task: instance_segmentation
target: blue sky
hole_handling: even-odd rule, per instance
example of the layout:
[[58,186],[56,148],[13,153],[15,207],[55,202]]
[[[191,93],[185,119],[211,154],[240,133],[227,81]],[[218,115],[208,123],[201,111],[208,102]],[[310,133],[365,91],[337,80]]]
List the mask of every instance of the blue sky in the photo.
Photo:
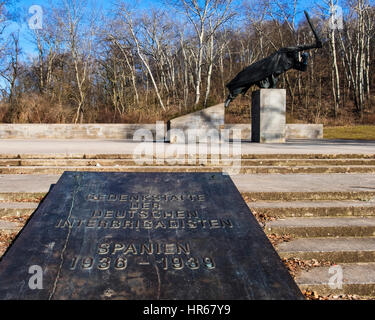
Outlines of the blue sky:
[[[29,8],[34,5],[40,5],[44,11],[51,7],[52,0],[8,0],[12,2],[8,9],[10,16],[6,30],[3,36],[3,40],[7,38],[11,32],[19,31],[19,39],[22,52],[21,55],[21,60],[25,61],[37,56],[37,53],[35,45],[31,40],[30,30],[28,26],[28,20],[32,17],[33,13],[29,13]],[[300,18],[304,18],[303,11],[304,9],[310,12],[318,2],[319,4],[324,0],[298,0],[297,17],[297,23]],[[137,4],[136,7],[140,9],[146,9],[152,7],[157,7],[164,6],[164,0],[125,0],[132,4]],[[116,0],[86,0],[89,5],[93,5],[96,9],[100,9],[104,11],[110,11],[118,1]],[[254,0],[233,0],[234,5],[239,5],[245,2],[250,2]],[[0,88],[3,88],[7,85],[4,79],[0,77]]]
[[[14,4],[10,7],[11,13],[14,17],[9,23],[10,24],[6,30],[6,35],[19,29],[20,44],[22,49],[22,59],[26,59],[36,54],[36,50],[34,44],[29,40],[30,38],[28,26],[27,22],[32,15],[28,11],[32,5],[38,5],[47,10],[50,6],[51,0],[12,0]],[[305,9],[309,11],[318,3],[323,0],[299,0],[298,14],[297,19],[303,17],[302,11]],[[103,10],[109,10],[113,7],[117,0],[88,0],[88,4],[91,1],[96,5],[94,6]],[[139,8],[147,8],[151,6],[159,7],[164,2],[160,0],[129,0],[129,3],[133,3],[137,1]],[[244,1],[252,1],[250,0],[234,0],[235,3],[240,4]]]
[[[43,0],[13,0],[12,4],[9,8],[10,13],[12,17],[8,22],[8,26],[5,33],[4,38],[12,32],[19,31],[20,43],[22,50],[22,55],[24,59],[31,55],[35,55],[36,51],[35,45],[29,40],[30,38],[29,32],[28,21],[32,16],[33,14],[29,12],[29,8],[34,5],[39,5],[45,10],[49,8],[54,0],[41,1]],[[115,0],[87,0],[89,4],[92,1],[96,7],[106,11],[111,9]],[[146,8],[150,6],[157,6],[160,1],[156,0],[139,0],[139,8]],[[133,0],[128,2],[134,2]]]
[[[9,19],[7,21],[7,26],[3,35],[2,34],[3,41],[9,37],[12,32],[19,32],[19,41],[21,49],[21,60],[25,61],[37,56],[37,52],[35,44],[31,40],[30,30],[28,26],[28,20],[32,17],[33,13],[29,13],[29,8],[34,5],[38,5],[42,7],[42,10],[46,10],[50,7],[54,0],[10,0],[11,4],[7,7]],[[110,10],[113,6],[116,0],[87,0],[88,4],[92,1],[96,8],[100,8],[103,10]],[[139,2],[139,8],[146,8],[152,6],[156,6],[160,5],[161,1],[151,0],[129,0],[130,3]],[[0,89],[3,89],[7,87],[7,83],[4,78],[0,77]]]

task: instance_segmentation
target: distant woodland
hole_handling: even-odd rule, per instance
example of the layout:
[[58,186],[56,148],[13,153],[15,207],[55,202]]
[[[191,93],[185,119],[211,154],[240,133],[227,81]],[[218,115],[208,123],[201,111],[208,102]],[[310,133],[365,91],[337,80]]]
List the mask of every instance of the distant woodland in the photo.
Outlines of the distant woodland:
[[[41,29],[29,29],[27,36],[35,45],[35,53],[26,55],[23,49],[20,32],[7,33],[7,14],[10,4],[6,1],[0,2],[0,74],[2,86],[0,98],[0,123],[151,123],[203,108],[224,101],[228,93],[225,85],[243,68],[283,47],[314,42],[314,37],[297,0],[176,0],[160,2],[151,8],[137,5],[134,1],[116,1],[110,10],[104,11],[87,1],[60,0],[43,7],[43,25]],[[341,0],[338,9],[334,0],[319,0],[309,11],[312,20],[323,40],[323,48],[311,50],[307,72],[290,71],[279,78],[278,87],[287,89],[287,121],[332,124],[365,123],[375,124],[375,63],[375,5],[369,0]],[[249,122],[251,90],[243,97],[237,98],[227,111],[227,122]]]

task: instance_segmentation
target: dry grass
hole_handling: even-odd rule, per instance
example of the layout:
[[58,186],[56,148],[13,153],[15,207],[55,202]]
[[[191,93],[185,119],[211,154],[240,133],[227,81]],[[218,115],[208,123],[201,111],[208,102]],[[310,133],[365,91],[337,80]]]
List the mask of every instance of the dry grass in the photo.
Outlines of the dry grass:
[[357,126],[342,126],[328,127],[324,127],[324,139],[337,139],[360,140],[375,140],[375,125],[359,125]]
[[[140,95],[140,103],[136,106],[131,100],[121,112],[113,107],[110,102],[101,101],[94,105],[85,106],[82,123],[154,123],[158,121],[166,121],[182,115],[203,109],[203,102],[196,106],[190,98],[185,108],[181,100],[170,101],[165,104],[167,110],[163,111],[155,98],[150,94],[146,100],[145,95]],[[0,101],[0,122],[13,123],[71,123],[75,117],[76,109],[75,104],[67,98],[60,102],[47,96],[34,93],[18,97],[12,108],[7,102]],[[295,105],[293,115],[290,109],[290,101],[287,100],[288,109],[286,116],[287,123],[323,123],[327,128],[325,132],[327,138],[358,139],[374,139],[375,133],[373,127],[375,123],[375,113],[368,109],[360,120],[353,110],[353,106],[349,105],[340,114],[338,118],[333,118],[327,110],[316,114]],[[251,90],[244,97],[240,95],[235,99],[225,111],[225,123],[251,123]],[[224,101],[223,97],[216,96],[208,100],[208,107]],[[347,131],[348,126],[352,126],[361,125]]]

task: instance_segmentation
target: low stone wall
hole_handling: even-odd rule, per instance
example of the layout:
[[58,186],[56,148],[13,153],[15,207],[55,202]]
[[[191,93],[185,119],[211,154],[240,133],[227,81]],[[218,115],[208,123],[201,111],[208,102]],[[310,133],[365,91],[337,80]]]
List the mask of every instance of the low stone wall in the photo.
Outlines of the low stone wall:
[[[156,130],[156,124],[79,124],[75,125],[69,124],[0,124],[0,139],[113,139],[118,140],[120,139],[133,140],[134,134],[138,129],[145,129],[151,131],[154,141]],[[323,139],[323,124],[286,124],[286,139]],[[230,139],[233,139],[233,129],[241,129],[241,139],[247,141],[251,141],[251,124],[222,124],[219,122],[214,125],[197,124],[193,127],[204,131],[210,129],[230,129]],[[186,130],[192,128],[182,122],[171,126],[171,128],[182,130],[186,135]],[[168,125],[164,124],[164,133]],[[145,141],[141,136],[140,140]]]
[[[192,130],[193,136],[205,135],[205,131],[212,136],[212,132],[207,131],[212,128],[217,130],[224,129],[230,129],[230,134],[229,138],[233,140],[233,129],[241,129],[241,139],[251,141],[251,134],[252,128],[251,124],[224,124],[225,111],[224,104],[219,104],[214,106],[170,120],[167,125],[168,130],[171,129],[176,129],[170,136],[168,135],[166,140],[172,142],[170,143],[181,142],[185,137],[185,142],[189,140],[188,130]],[[285,124],[285,139],[323,139],[323,124]],[[176,135],[179,133],[183,133],[182,138]],[[272,132],[272,128],[267,130]]]
[[241,130],[241,140],[250,141],[251,141],[251,124],[226,124],[221,128],[225,129],[230,130],[229,138],[232,139],[233,139],[233,130]]
[[[286,139],[323,139],[323,124],[286,124]],[[231,130],[230,137],[232,139],[232,135],[233,129],[241,129],[241,140],[247,140],[251,141],[251,124],[225,124],[222,128]]]
[[286,127],[286,138],[289,139],[323,139],[323,124],[287,124]]
[[155,124],[0,124],[0,139],[127,139],[132,140],[135,131],[139,129],[145,129],[150,130],[155,137]]
[[[172,119],[167,123],[167,130],[175,129],[182,130],[186,137],[188,137],[187,130],[196,130],[201,132],[206,130],[213,129],[219,129],[224,123],[225,115],[225,111],[224,104],[222,103],[214,106],[203,109],[189,114]],[[172,143],[176,142],[175,136],[172,134],[170,137],[168,133],[166,140]]]

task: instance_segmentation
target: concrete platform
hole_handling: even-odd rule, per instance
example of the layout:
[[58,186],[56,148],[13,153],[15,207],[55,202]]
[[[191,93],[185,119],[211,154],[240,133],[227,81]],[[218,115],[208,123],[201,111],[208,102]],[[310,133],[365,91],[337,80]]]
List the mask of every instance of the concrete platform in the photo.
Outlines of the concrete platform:
[[[108,154],[116,154],[120,153],[127,154],[132,154],[139,142],[130,142],[127,140],[99,140],[87,139],[85,140],[79,139],[49,140],[37,139],[28,140],[8,139],[0,139],[0,149],[2,154],[37,153],[78,153],[99,154],[97,153]],[[325,154],[350,154],[375,154],[375,141],[351,140],[289,140],[283,144],[263,144],[247,142],[242,142],[242,153],[259,154],[316,154],[320,153]],[[154,142],[149,145],[156,145]],[[167,146],[170,144],[163,144]]]
[[[339,192],[375,191],[375,175],[371,174],[312,174],[314,175],[302,174],[285,175],[277,174],[244,174],[230,176],[240,192]],[[5,175],[0,175],[0,193],[15,192],[47,192],[52,184],[56,183],[60,175],[16,175],[7,174]]]
[[295,174],[291,175],[285,174],[245,174],[243,175],[235,175],[232,177],[238,189],[242,192],[255,192],[259,191],[266,192],[327,192],[337,191],[340,192],[347,191],[351,192],[356,191],[375,191],[375,174]]

